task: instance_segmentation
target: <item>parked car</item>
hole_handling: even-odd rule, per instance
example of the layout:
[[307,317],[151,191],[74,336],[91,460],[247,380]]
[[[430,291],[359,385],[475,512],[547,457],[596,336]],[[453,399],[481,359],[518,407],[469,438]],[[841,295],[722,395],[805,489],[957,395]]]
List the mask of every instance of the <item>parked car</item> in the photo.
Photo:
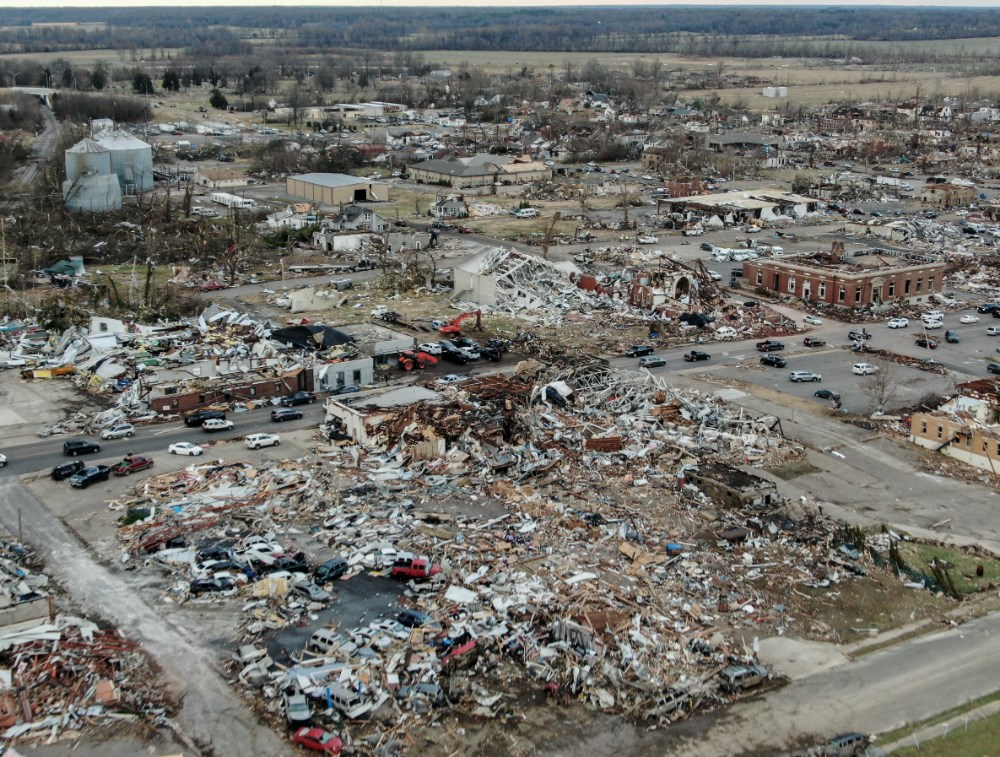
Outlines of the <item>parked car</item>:
[[756,343],[756,350],[763,352],[779,351],[784,349],[784,344],[778,341],[772,340],[766,340]]
[[225,592],[235,592],[237,588],[236,581],[232,578],[224,576],[201,579],[196,579],[190,582],[189,591],[193,596],[199,596],[204,593]]
[[1000,303],[986,303],[977,307],[977,312],[984,314],[991,314],[1000,311]]
[[169,445],[168,449],[168,453],[171,454],[193,456],[198,456],[204,453],[204,448],[196,444],[188,442],[180,442]]
[[343,742],[337,736],[319,728],[304,727],[297,730],[293,736],[293,742],[308,749],[330,755],[339,755],[343,748]]
[[450,384],[459,383],[467,380],[468,377],[453,374],[449,374],[437,379],[437,383],[442,384]]
[[258,433],[249,435],[245,438],[245,446],[249,449],[257,450],[263,447],[274,446],[280,445],[280,438],[277,434]]
[[223,411],[210,409],[203,409],[193,412],[184,418],[184,424],[189,427],[201,427],[205,420],[218,419],[224,420],[227,414]]
[[713,252],[714,246],[710,243],[705,242],[699,245],[700,249],[704,251]]
[[327,602],[331,599],[331,595],[319,586],[310,581],[299,581],[292,586],[291,592],[311,602]]
[[904,318],[893,318],[888,321],[888,328],[892,329],[907,328],[909,324],[908,319]]
[[989,362],[987,366],[987,371],[992,374],[1000,374],[1000,363]]
[[54,466],[50,474],[52,479],[58,481],[68,478],[85,468],[86,464],[83,461],[75,460],[62,463]]
[[292,408],[279,408],[271,411],[270,417],[272,422],[283,422],[291,420],[295,420],[303,418],[303,414],[300,410]]
[[991,326],[986,329],[986,334],[990,336],[996,336],[1000,335],[1000,327],[995,326]]
[[720,674],[722,689],[732,693],[758,686],[768,678],[768,670],[762,666],[755,665],[751,666],[736,666],[724,669]]
[[684,355],[684,360],[687,362],[692,362],[709,360],[712,356],[704,351],[692,350]]
[[206,432],[211,433],[231,430],[234,426],[233,422],[228,420],[214,418],[206,420],[202,423],[202,429]]
[[419,611],[411,609],[406,609],[397,614],[396,620],[402,625],[408,628],[419,628],[431,624],[434,620],[429,614]]
[[463,225],[457,227],[457,232],[461,234],[472,234],[474,229]]
[[803,321],[809,324],[818,326],[823,324],[823,321],[819,318],[812,315],[808,315],[803,317]]
[[807,382],[821,382],[822,378],[821,375],[810,371],[800,370],[789,373],[789,380],[794,383]]
[[101,438],[106,440],[132,437],[134,434],[134,426],[129,423],[116,424],[102,431]]
[[760,306],[760,302],[752,300],[748,300],[743,303],[743,307],[748,308],[755,308]]
[[649,245],[658,243],[658,237],[650,235],[641,235],[636,240],[638,244]]
[[284,707],[286,715],[286,719],[291,723],[298,723],[308,721],[312,718],[312,711],[307,696],[298,690],[294,690],[285,693],[284,698]]
[[810,347],[814,347],[825,346],[826,342],[822,339],[814,337],[806,337],[803,341],[804,346]]
[[484,347],[479,352],[479,357],[492,362],[498,362],[502,360],[502,353],[498,350],[494,348]]
[[834,737],[823,746],[821,754],[825,757],[855,757],[859,755],[867,754],[868,745],[869,741],[867,737],[859,733],[853,732],[839,735]]
[[325,562],[314,570],[314,576],[318,582],[324,583],[338,579],[347,573],[349,566],[348,562],[342,558],[334,558]]
[[852,366],[852,372],[856,375],[872,375],[878,372],[878,367],[868,363],[857,363]]
[[945,333],[945,341],[949,343],[960,343],[960,338],[958,332],[954,330],[947,330]]
[[627,348],[624,354],[627,357],[640,357],[650,355],[654,352],[654,347],[647,345],[637,345]]
[[417,346],[417,350],[432,355],[438,355],[442,354],[443,349],[441,345],[437,343],[423,343]]
[[86,439],[65,440],[63,447],[63,454],[69,456],[76,456],[82,454],[99,453],[101,449],[100,444]]
[[976,316],[970,314],[962,315],[959,321],[962,324],[972,324],[977,323],[980,319]]
[[422,580],[427,579],[441,572],[441,566],[436,563],[431,563],[429,559],[425,557],[401,557],[394,562],[389,575],[394,578]]
[[316,400],[316,395],[311,392],[305,391],[298,391],[292,394],[281,398],[280,403],[283,407],[290,407],[303,404],[313,404]]
[[664,358],[657,356],[646,356],[639,359],[639,367],[645,368],[649,368],[665,366],[667,364]]
[[109,480],[111,469],[108,465],[87,466],[71,476],[69,480],[71,486],[78,488],[86,488],[95,483]]
[[777,354],[769,353],[760,359],[761,364],[772,367],[783,368],[787,366],[787,360],[783,357]]
[[152,458],[146,456],[136,455],[128,455],[121,461],[112,466],[111,472],[118,476],[124,476],[153,467],[154,462]]
[[221,282],[207,282],[200,286],[201,291],[206,292],[212,291],[223,290],[227,288],[227,285]]
[[822,399],[837,401],[841,400],[841,395],[836,391],[828,389],[821,389],[814,392],[814,397]]
[[915,346],[931,349],[936,349],[938,346],[938,341],[930,337],[924,337],[922,336],[915,339]]
[[359,391],[359,387],[356,385],[342,385],[344,386],[339,386],[330,392],[331,395],[336,396],[353,393],[357,393]]
[[943,321],[937,320],[922,320],[922,328],[925,330],[930,330],[943,328]]
[[865,341],[870,340],[872,336],[866,329],[862,328],[863,329],[854,329],[849,332],[848,338],[855,341]]

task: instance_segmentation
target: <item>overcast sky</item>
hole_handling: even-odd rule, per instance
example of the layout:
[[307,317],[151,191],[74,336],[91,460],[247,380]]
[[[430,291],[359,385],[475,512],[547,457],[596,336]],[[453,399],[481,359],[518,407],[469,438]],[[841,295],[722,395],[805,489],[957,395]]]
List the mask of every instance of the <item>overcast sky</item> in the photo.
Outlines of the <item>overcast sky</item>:
[[692,5],[705,6],[752,5],[778,5],[847,6],[870,7],[874,5],[889,6],[997,7],[999,0],[961,0],[952,4],[946,0],[881,0],[873,3],[869,0],[841,0],[837,3],[826,0],[711,0],[704,2],[693,0],[620,0],[614,3],[603,0],[543,0],[537,4],[520,0],[397,0],[179,0],[78,0],[74,2],[27,0],[4,0],[0,5],[23,8],[76,6],[99,7],[126,7],[149,6],[166,7],[189,6],[207,7],[223,5],[254,6],[298,6],[367,7],[390,6],[425,7],[521,7],[627,5],[632,6]]

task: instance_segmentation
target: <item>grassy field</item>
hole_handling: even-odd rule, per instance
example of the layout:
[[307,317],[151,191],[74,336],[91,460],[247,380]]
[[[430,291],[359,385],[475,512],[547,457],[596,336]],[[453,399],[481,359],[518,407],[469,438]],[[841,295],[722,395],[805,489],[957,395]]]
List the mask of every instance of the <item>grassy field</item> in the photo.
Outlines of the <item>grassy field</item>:
[[1000,699],[1000,691],[948,710],[925,721],[909,725],[891,732],[879,735],[876,744],[887,745],[902,741],[913,740],[906,737],[925,728],[948,722],[952,724],[947,735],[935,739],[913,744],[892,753],[909,757],[979,757],[997,755],[1000,742],[1000,714],[979,718],[967,714],[978,708]]
[[[990,557],[970,555],[957,549],[930,544],[903,542],[900,546],[900,553],[905,562],[912,567],[931,576],[930,562],[935,559],[946,561],[951,565],[950,573],[960,591],[967,594],[982,591],[1000,582],[1000,561]],[[984,569],[984,575],[981,579],[976,576],[976,568],[981,565]]]
[[[93,49],[91,50],[47,52],[0,54],[0,60],[9,61],[31,61],[43,64],[59,59],[66,60],[75,65],[84,66],[91,66],[101,61],[111,64],[134,66],[140,61],[159,65],[161,61],[150,61],[153,50],[143,50],[137,51],[137,61],[133,63],[130,51],[125,54],[124,63],[120,56],[121,51],[113,49]],[[157,56],[161,56],[166,53],[173,57],[179,56],[183,51],[179,49],[163,48],[156,51]]]

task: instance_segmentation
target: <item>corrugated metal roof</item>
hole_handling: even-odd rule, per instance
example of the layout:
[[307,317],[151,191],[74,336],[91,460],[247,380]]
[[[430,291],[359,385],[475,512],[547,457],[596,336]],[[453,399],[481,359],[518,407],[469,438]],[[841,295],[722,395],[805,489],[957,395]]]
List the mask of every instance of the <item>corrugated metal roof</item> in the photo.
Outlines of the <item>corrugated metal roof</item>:
[[85,138],[65,151],[69,153],[100,153],[109,151],[106,148],[97,142],[89,138]]
[[303,181],[308,183],[331,188],[337,188],[361,184],[368,185],[372,184],[372,181],[361,177],[332,173],[309,173],[287,177],[290,179]]
[[151,149],[148,144],[134,136],[122,130],[117,130],[108,136],[98,140],[98,143],[110,150],[120,150]]

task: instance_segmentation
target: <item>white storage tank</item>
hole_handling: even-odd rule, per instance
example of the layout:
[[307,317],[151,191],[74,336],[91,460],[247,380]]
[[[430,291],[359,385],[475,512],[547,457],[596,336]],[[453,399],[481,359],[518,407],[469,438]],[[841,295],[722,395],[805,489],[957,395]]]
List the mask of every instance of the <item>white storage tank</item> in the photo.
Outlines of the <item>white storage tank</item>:
[[153,174],[152,153],[150,145],[122,130],[117,130],[107,137],[99,140],[99,144],[108,149],[111,154],[111,169],[118,177],[123,187],[128,190],[145,191],[153,187]]
[[85,138],[65,151],[65,166],[67,179],[71,181],[76,179],[85,173],[94,173],[108,175],[112,174],[111,165],[111,153],[103,146],[91,139]]
[[120,209],[122,205],[122,195],[118,177],[114,174],[85,173],[72,180],[68,179],[62,183],[63,195],[65,207],[71,211],[96,212],[104,212]]

